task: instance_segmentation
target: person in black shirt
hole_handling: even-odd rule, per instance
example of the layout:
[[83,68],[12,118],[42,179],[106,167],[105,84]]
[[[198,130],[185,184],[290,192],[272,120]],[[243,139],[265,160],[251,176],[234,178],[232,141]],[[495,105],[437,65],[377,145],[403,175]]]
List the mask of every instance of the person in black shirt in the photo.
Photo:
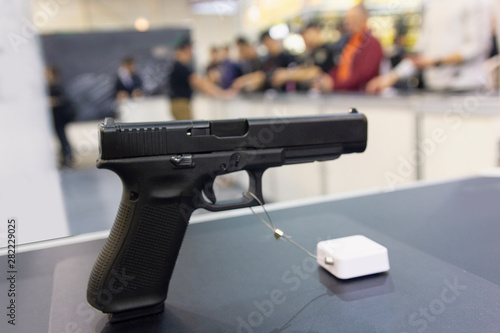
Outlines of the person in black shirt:
[[240,65],[241,69],[243,75],[255,72],[261,69],[262,63],[258,56],[258,55],[253,45],[250,44],[247,39],[243,37],[236,38],[236,44],[238,51],[240,61]]
[[192,68],[192,48],[189,40],[183,40],[176,46],[175,61],[169,76],[171,110],[172,114],[176,120],[187,120],[192,119],[190,103],[194,88],[214,97],[221,97],[227,95],[224,91],[207,79],[196,74]]
[[270,36],[269,32],[265,32],[261,35],[260,40],[261,44],[265,46],[268,52],[268,56],[263,61],[260,70],[249,74],[244,75],[237,79],[233,83],[232,88],[237,91],[243,90],[246,91],[260,91],[274,88],[278,90],[285,91],[285,84],[277,85],[272,85],[270,80],[276,70],[280,68],[287,68],[294,65],[295,60],[294,56],[284,50],[280,41],[275,39]]
[[324,73],[328,73],[335,65],[335,54],[333,51],[333,47],[324,41],[321,34],[321,30],[320,26],[314,23],[310,23],[302,32],[302,36],[304,40],[306,47],[306,57],[304,63],[305,66],[318,66]]
[[53,67],[47,67],[45,71],[46,79],[48,84],[50,100],[50,104],[52,112],[54,127],[61,146],[61,166],[66,167],[71,167],[73,164],[72,149],[65,132],[65,126],[75,118],[75,112],[72,104],[67,97],[60,83],[59,74],[58,70]]
[[190,84],[190,78],[192,74],[193,76],[193,71],[190,65],[180,60],[176,60],[173,65],[172,70],[169,77],[170,85],[170,96],[172,99],[179,98],[185,98],[190,99],[193,93],[193,90]]
[[339,55],[341,54],[343,46],[339,44],[331,44],[325,43],[321,35],[321,30],[319,25],[315,23],[311,23],[302,31],[302,35],[306,47],[306,51],[300,62],[300,66],[296,68],[277,70],[271,78],[271,84],[274,86],[280,86],[289,81],[295,82],[299,84],[299,90],[308,90],[311,86],[312,82],[323,73],[327,73],[337,64]]
[[142,80],[136,72],[135,64],[133,59],[129,57],[123,59],[121,64],[117,72],[117,77],[115,83],[115,95],[118,100],[125,99],[131,97],[139,97],[143,95],[142,88]]

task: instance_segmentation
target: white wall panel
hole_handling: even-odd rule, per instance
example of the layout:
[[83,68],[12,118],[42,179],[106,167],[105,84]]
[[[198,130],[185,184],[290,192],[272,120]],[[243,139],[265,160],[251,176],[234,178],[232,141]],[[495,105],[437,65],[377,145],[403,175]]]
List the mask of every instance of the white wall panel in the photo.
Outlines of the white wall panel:
[[38,37],[30,27],[32,16],[29,1],[18,1],[0,0],[0,80],[0,185],[2,189],[0,193],[0,246],[5,246],[6,220],[12,217],[18,218],[18,241],[24,243],[64,236],[68,235],[68,231],[59,180],[59,175],[55,164],[51,118],[44,90],[43,68]]

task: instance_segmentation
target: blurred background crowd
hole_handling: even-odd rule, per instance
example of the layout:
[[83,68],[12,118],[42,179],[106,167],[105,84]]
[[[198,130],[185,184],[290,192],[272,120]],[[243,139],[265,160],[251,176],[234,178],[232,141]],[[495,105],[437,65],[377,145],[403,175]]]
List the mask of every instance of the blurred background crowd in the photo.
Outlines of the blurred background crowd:
[[[72,41],[67,34],[48,34],[42,37],[48,67],[47,72],[56,131],[60,140],[63,164],[71,165],[71,149],[63,129],[65,124],[76,119],[87,120],[114,115],[118,104],[124,100],[152,95],[167,95],[170,102],[170,111],[174,119],[192,119],[191,100],[194,91],[216,98],[229,99],[241,94],[262,93],[306,93],[312,95],[352,92],[372,94],[386,93],[393,88],[403,92],[426,90],[447,93],[463,93],[485,88],[492,90],[498,89],[499,60],[497,42],[497,9],[493,0],[434,0],[430,1],[413,1],[403,4],[397,1],[344,1],[336,7],[327,1],[307,1],[298,12],[283,19],[279,12],[266,21],[276,23],[265,28],[239,29],[238,33],[224,34],[227,43],[212,43],[224,38],[193,39],[189,30],[150,31],[149,20],[142,17],[134,22],[137,31],[119,35],[112,33],[96,35],[74,37]],[[192,1],[192,8],[212,8],[220,18],[222,26],[227,12],[239,7],[245,8],[243,20],[258,22],[265,5],[258,1],[246,4],[235,1]],[[88,45],[107,55],[107,59],[93,57],[94,67],[80,61],[77,65],[67,60],[71,55],[70,44],[76,45],[77,56],[81,56],[78,46]],[[292,2],[280,1],[275,9],[297,6]],[[117,45],[117,39],[126,45]],[[138,52],[142,42],[144,50]]]
[[[354,107],[367,116],[369,124],[368,150],[364,153],[321,164],[296,165],[265,171],[263,192],[267,201],[274,202],[361,190],[387,188],[423,180],[433,181],[473,175],[485,169],[500,167],[500,135],[499,60],[500,0],[140,0],[0,0],[0,111],[1,124],[7,124],[0,133],[0,138],[9,144],[0,145],[0,155],[10,162],[0,174],[0,182],[7,185],[7,193],[19,193],[0,207],[8,216],[15,207],[24,212],[19,219],[39,222],[40,216],[64,222],[64,201],[72,234],[109,228],[116,212],[121,185],[117,177],[94,167],[99,154],[97,126],[106,117],[114,117],[117,122],[147,122],[189,119],[221,119],[294,116],[343,113]],[[236,178],[228,187],[240,194],[246,185]],[[46,231],[32,224],[33,240]],[[25,210],[24,202],[37,202],[36,208]]]

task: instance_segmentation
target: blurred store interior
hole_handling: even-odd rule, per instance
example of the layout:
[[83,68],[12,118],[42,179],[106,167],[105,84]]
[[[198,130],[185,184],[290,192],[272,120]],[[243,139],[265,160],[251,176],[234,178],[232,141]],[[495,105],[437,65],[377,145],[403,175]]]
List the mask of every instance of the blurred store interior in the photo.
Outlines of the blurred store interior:
[[[435,182],[495,171],[500,165],[500,58],[498,54],[500,23],[500,1],[402,0],[177,0],[26,0],[18,1],[0,0],[0,69],[0,102],[2,171],[0,180],[7,190],[0,194],[0,216],[20,215],[20,243],[106,230],[112,226],[121,195],[121,182],[114,173],[94,167],[98,152],[97,126],[106,116],[122,122],[170,121],[176,119],[218,119],[297,116],[348,112],[352,107],[366,115],[369,123],[368,148],[364,154],[343,156],[336,161],[287,166],[266,171],[263,190],[266,201],[271,203],[329,195],[389,191],[421,181]],[[248,177],[242,173],[217,179],[215,186],[219,199],[239,197],[248,185]],[[51,228],[40,225],[41,221],[51,221]]]

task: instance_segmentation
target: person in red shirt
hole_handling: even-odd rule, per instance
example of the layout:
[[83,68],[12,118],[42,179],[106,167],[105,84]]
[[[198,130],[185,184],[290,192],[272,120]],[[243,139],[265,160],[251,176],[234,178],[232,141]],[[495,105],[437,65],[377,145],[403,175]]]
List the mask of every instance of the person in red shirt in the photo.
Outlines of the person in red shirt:
[[381,45],[366,26],[369,15],[366,9],[363,5],[357,5],[349,10],[346,14],[344,21],[345,27],[351,36],[348,43],[343,49],[339,63],[326,75],[322,75],[316,82],[316,88],[324,92],[337,91],[364,91],[368,81],[379,75],[379,68],[383,57],[383,53]]

